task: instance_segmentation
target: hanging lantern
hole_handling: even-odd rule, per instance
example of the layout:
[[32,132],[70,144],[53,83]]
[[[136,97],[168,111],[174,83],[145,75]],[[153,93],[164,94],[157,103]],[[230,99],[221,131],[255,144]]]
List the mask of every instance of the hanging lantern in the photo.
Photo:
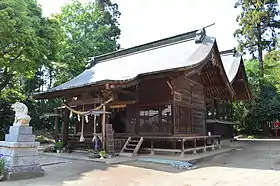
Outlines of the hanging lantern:
[[88,115],[86,115],[85,118],[86,123],[88,123],[89,122]]
[[70,111],[69,118],[72,118],[73,113],[71,112],[73,111]]

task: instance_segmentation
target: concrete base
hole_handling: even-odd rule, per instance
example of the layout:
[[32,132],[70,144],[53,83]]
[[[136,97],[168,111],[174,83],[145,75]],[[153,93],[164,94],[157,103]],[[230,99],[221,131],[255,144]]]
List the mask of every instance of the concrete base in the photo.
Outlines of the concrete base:
[[6,141],[0,141],[0,154],[3,154],[6,161],[5,167],[7,172],[6,177],[7,180],[16,180],[36,177],[41,176],[45,173],[39,163],[39,155],[36,149],[41,143],[35,142],[35,137],[32,133],[32,128],[28,126],[10,126],[10,134],[6,134]]
[[40,177],[44,176],[44,170],[42,169],[38,170],[35,170],[23,172],[10,172],[6,173],[5,178],[5,180],[12,181],[25,179],[29,179],[33,178]]

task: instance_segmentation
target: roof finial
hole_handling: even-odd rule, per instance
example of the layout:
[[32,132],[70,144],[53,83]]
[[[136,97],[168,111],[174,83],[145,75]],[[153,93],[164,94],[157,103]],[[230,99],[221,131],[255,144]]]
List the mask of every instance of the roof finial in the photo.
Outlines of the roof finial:
[[96,60],[94,59],[97,59],[93,56],[94,57],[90,57],[89,62],[89,68],[90,68],[97,64]]
[[196,32],[195,43],[201,43],[205,37],[206,35],[206,33],[205,28],[201,28],[203,29],[199,30]]

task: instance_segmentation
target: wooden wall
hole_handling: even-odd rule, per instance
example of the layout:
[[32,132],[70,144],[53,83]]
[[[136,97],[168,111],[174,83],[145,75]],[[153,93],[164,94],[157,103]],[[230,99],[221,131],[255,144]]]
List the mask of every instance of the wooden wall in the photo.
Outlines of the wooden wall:
[[[180,75],[176,74],[176,77],[167,77],[156,79],[140,81],[137,91],[134,89],[129,90],[129,89],[123,91],[122,96],[118,95],[119,100],[116,101],[133,101],[132,97],[126,97],[125,91],[131,91],[135,97],[136,104],[127,104],[125,108],[124,108],[126,123],[124,127],[124,133],[137,134],[142,135],[146,134],[153,135],[186,135],[190,134],[205,135],[205,120],[206,112],[205,110],[204,87],[198,83],[185,77],[183,73]],[[88,123],[85,123],[84,132],[93,132],[92,117]],[[81,122],[77,122],[76,124],[77,128],[77,132],[81,132]],[[93,105],[85,105],[85,110],[89,110]],[[82,106],[79,106],[78,110],[82,110]]]
[[205,96],[205,89],[201,87],[197,86],[196,86],[194,87],[193,88],[192,101],[193,117],[194,131],[200,134],[205,135],[206,127],[205,120],[206,122],[206,115]]
[[138,133],[141,134],[168,135],[171,135],[172,129],[172,93],[170,88],[167,83],[168,78],[158,78],[160,79],[145,80],[140,82],[138,90],[139,96],[137,118]]
[[205,98],[204,87],[198,83],[184,77],[184,75],[180,75],[180,76],[172,80],[172,84],[174,87],[174,91],[181,93],[181,101],[174,100],[175,118],[175,125],[174,134],[186,134],[194,133],[204,135],[205,133]]
[[126,128],[125,126],[126,130],[126,133],[136,133],[137,129],[137,124],[138,112],[137,105],[135,104],[131,104],[133,105],[127,105],[126,110]]
[[172,100],[171,90],[170,89],[167,83],[168,78],[163,78],[159,79],[156,79],[141,81],[139,85],[139,105],[155,105],[163,103],[165,103],[170,100]]

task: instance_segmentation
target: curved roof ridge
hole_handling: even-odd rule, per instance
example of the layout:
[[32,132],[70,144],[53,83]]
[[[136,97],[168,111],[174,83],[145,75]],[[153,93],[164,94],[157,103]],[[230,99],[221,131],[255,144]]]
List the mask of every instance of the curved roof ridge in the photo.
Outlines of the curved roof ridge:
[[[203,39],[203,35],[204,36],[206,36],[205,28],[201,28],[203,29],[198,29],[188,32],[165,38],[158,40],[135,46],[125,49],[104,54],[94,57],[91,58],[90,63],[90,67],[91,67],[96,64],[105,60],[117,57],[124,56],[129,54],[133,54],[142,51],[155,49],[159,47],[163,47],[166,45],[171,45],[184,40]],[[202,36],[201,39],[197,36]]]

